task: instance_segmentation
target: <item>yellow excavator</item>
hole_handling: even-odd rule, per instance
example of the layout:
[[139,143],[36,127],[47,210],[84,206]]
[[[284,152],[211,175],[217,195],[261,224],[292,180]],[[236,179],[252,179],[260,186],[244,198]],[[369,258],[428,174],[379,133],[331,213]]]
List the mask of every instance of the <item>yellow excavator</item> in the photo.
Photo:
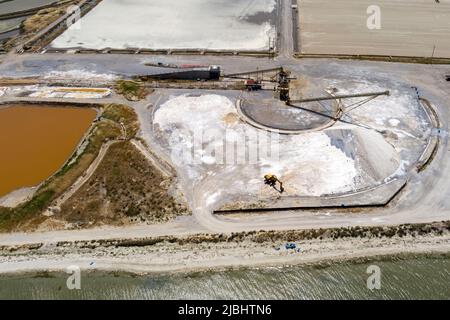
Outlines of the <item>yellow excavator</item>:
[[280,184],[280,188],[279,192],[281,193],[285,192],[284,191],[283,183],[279,180],[277,176],[272,174],[266,174],[264,177],[264,183],[269,185],[270,186],[275,188],[275,186],[277,182]]

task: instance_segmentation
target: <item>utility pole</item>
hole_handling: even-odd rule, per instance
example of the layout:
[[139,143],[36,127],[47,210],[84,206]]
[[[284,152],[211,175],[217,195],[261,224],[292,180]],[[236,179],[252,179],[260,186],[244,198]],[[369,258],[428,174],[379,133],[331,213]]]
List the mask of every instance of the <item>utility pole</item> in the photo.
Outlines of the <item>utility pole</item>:
[[431,64],[433,64],[433,60],[435,52],[436,46],[435,44],[433,47],[433,49],[431,57]]
[[275,46],[276,38],[273,38],[269,36],[269,40],[268,53],[269,60],[272,60],[275,56]]

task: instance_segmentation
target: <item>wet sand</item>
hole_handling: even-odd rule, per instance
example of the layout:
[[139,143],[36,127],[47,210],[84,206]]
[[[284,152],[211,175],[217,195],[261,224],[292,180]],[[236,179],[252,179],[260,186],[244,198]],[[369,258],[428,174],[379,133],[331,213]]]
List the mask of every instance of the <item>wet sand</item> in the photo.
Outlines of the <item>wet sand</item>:
[[20,188],[38,185],[57,171],[73,152],[96,116],[96,110],[66,107],[12,105],[8,107],[0,109],[0,148],[2,156],[0,158],[0,197]]

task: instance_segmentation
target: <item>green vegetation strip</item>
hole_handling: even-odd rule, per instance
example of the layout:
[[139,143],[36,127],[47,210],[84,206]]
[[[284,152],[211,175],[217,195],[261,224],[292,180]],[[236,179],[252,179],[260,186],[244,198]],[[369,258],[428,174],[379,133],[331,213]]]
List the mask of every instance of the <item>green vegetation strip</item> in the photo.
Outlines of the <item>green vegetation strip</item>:
[[[363,238],[367,239],[374,238],[410,237],[433,236],[443,236],[450,232],[450,221],[445,221],[428,223],[406,224],[390,226],[380,226],[329,228],[281,231],[262,231],[239,232],[227,234],[197,234],[183,237],[169,236],[129,239],[115,239],[83,241],[60,241],[56,243],[56,247],[75,247],[81,249],[91,249],[113,247],[142,247],[155,245],[161,243],[171,243],[181,245],[208,243],[220,243],[250,241],[256,243],[265,243],[296,242],[310,240],[342,239]],[[22,252],[25,250],[36,250],[42,247],[43,243],[31,243],[33,244],[6,246],[0,246],[0,252]]]
[[119,94],[123,95],[127,100],[132,101],[138,101],[144,99],[149,94],[149,90],[145,87],[143,82],[139,81],[125,80],[118,80],[115,85],[115,91]]

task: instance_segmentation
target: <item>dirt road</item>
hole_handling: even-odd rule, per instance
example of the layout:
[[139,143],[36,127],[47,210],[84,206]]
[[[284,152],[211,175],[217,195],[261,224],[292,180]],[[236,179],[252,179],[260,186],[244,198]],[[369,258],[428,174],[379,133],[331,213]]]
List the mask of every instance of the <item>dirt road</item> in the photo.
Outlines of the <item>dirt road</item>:
[[109,141],[103,144],[100,149],[99,153],[95,159],[83,175],[77,179],[75,183],[63,194],[59,198],[54,201],[50,207],[44,214],[49,216],[53,215],[55,210],[58,211],[65,202],[70,198],[90,179],[97,169],[110,147],[110,146],[119,141],[113,140],[115,141]]

